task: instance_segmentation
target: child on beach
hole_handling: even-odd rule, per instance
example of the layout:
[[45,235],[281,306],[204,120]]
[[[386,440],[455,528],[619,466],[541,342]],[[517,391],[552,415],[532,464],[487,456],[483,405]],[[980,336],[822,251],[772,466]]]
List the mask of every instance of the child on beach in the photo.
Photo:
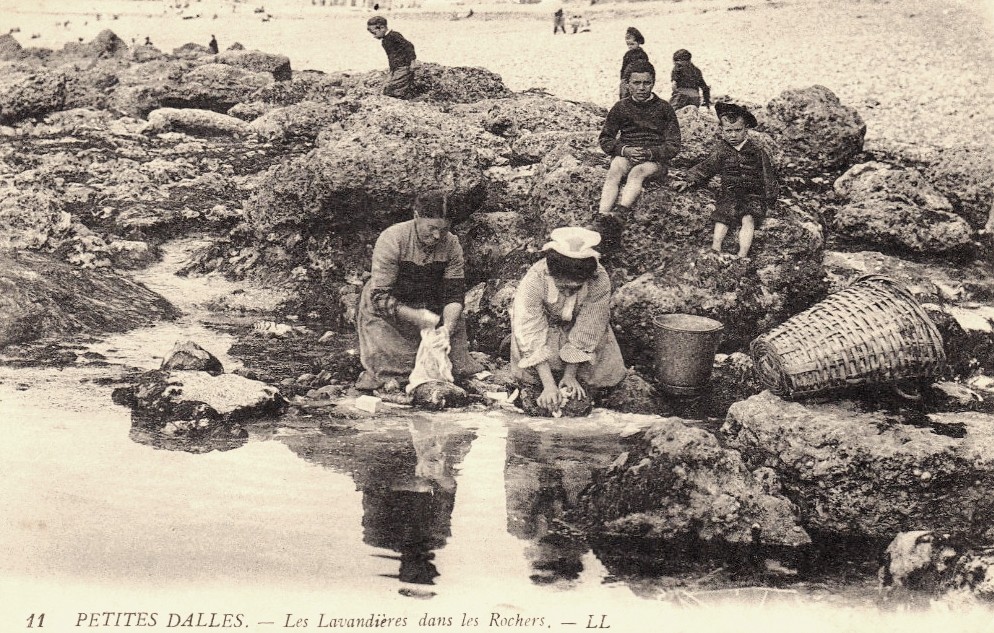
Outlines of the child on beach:
[[402,99],[410,98],[413,85],[413,72],[411,67],[416,59],[415,46],[396,31],[388,29],[386,17],[374,16],[367,21],[367,30],[377,39],[381,40],[383,47],[387,54],[389,66],[389,75],[383,89],[384,95]]
[[768,154],[748,137],[748,129],[758,125],[755,116],[742,106],[719,102],[714,105],[719,120],[721,137],[716,141],[709,156],[688,171],[688,183],[679,183],[674,187],[678,192],[706,184],[714,175],[721,175],[721,184],[715,203],[712,249],[720,253],[724,239],[730,226],[740,224],[738,258],[748,257],[755,230],[777,198],[779,187],[776,171]]
[[679,49],[673,54],[674,65],[671,75],[672,93],[670,104],[676,110],[690,105],[710,107],[710,88],[706,83],[700,70],[691,62],[692,56],[690,52],[685,49]]
[[[612,158],[607,176],[602,189],[599,208],[593,227],[602,235],[601,250],[606,254],[618,251],[621,245],[624,217],[641,193],[643,183],[647,178],[665,176],[669,161],[679,152],[681,144],[680,130],[675,113],[671,106],[652,92],[655,81],[655,69],[649,62],[635,62],[629,69],[628,87],[631,95],[620,100],[609,111],[599,137],[600,148]],[[621,188],[621,181],[627,177],[625,185]]]
[[626,31],[625,42],[628,49],[624,55],[622,63],[620,76],[619,99],[623,99],[629,96],[628,85],[627,87],[628,72],[632,65],[637,62],[649,62],[647,54],[641,47],[646,41],[639,30],[634,27],[629,27]]

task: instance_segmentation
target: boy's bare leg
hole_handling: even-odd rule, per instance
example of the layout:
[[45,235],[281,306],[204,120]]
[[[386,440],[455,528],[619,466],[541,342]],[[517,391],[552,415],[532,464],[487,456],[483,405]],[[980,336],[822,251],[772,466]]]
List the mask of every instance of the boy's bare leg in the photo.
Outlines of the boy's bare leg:
[[712,246],[712,250],[719,252],[722,250],[722,244],[728,230],[728,225],[716,221],[714,229]]
[[612,159],[602,190],[601,195],[598,212],[602,214],[609,213],[614,206],[617,199],[621,181],[624,176],[629,173],[632,168],[632,163],[626,158],[618,156]]
[[652,162],[643,162],[631,168],[625,185],[621,192],[621,197],[620,204],[627,208],[631,208],[638,198],[642,191],[643,182],[648,178],[659,172],[661,167],[658,163]]
[[754,219],[752,215],[744,215],[741,221],[741,227],[739,233],[739,257],[746,257],[751,247],[754,235],[755,227]]

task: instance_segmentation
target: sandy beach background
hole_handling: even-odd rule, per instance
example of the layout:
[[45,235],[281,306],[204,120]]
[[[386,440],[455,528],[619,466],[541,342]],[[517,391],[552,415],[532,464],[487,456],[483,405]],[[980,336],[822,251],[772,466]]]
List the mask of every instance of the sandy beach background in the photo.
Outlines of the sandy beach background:
[[[433,2],[419,8],[385,11],[393,26],[416,44],[420,59],[452,66],[481,66],[499,73],[513,90],[541,88],[561,97],[609,106],[614,100],[626,26],[637,26],[647,38],[645,49],[666,78],[674,49],[689,48],[715,93],[764,104],[783,90],[821,84],[833,90],[843,102],[857,108],[868,124],[867,137],[950,145],[986,143],[994,130],[994,3],[987,0],[662,0],[655,2],[607,3],[474,4]],[[222,51],[236,41],[250,48],[289,55],[294,69],[367,70],[385,67],[385,56],[379,44],[364,29],[370,9],[323,7],[308,0],[232,2],[228,0],[173,1],[155,0],[89,0],[78,2],[0,0],[0,33],[12,30],[22,45],[60,48],[67,40],[90,39],[107,27],[127,42],[143,42],[146,35],[163,51],[191,42],[205,43],[216,34]],[[590,32],[553,36],[551,14],[559,6],[590,19]],[[464,16],[472,6],[474,17],[454,20],[453,15]],[[668,86],[657,85],[657,91],[668,97]]]

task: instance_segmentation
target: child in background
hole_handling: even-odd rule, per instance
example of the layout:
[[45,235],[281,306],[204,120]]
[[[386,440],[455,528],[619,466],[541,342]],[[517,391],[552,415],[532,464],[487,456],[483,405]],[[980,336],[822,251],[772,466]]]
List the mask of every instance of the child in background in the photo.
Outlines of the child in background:
[[716,140],[709,157],[688,171],[689,183],[679,183],[674,187],[678,191],[685,191],[691,187],[705,185],[714,175],[721,175],[720,189],[716,197],[713,219],[715,223],[713,237],[712,250],[720,252],[730,225],[740,224],[738,257],[747,258],[752,242],[755,229],[775,202],[779,191],[778,179],[769,155],[748,137],[748,129],[757,126],[756,118],[746,108],[734,104],[716,103],[715,108],[720,124],[721,138]]
[[672,93],[670,104],[676,110],[690,105],[710,107],[710,88],[706,83],[700,70],[691,62],[692,56],[690,52],[685,49],[679,49],[673,54],[674,65],[671,75]]
[[637,62],[649,62],[647,54],[641,47],[646,41],[639,30],[634,27],[629,27],[626,31],[625,42],[628,49],[624,55],[620,75],[619,100],[628,97],[630,93],[628,89],[628,73],[631,66]]
[[[649,62],[636,62],[630,66],[628,84],[630,96],[618,101],[609,111],[599,137],[599,144],[602,150],[612,158],[602,190],[598,212],[593,225],[602,237],[602,250],[606,256],[620,250],[624,219],[630,208],[641,194],[643,182],[649,178],[665,176],[668,163],[680,151],[681,137],[678,121],[671,106],[652,92],[655,81],[655,69]],[[623,189],[620,182],[626,180]]]
[[407,100],[411,95],[413,84],[413,73],[411,66],[416,59],[415,46],[398,32],[388,29],[386,17],[374,16],[367,21],[367,30],[377,39],[381,40],[383,47],[387,54],[389,66],[389,75],[383,89],[384,95]]

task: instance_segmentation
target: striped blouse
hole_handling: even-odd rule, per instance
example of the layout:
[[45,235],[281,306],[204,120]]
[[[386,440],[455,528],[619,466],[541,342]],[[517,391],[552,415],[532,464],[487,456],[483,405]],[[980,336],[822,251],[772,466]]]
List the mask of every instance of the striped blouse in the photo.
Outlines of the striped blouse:
[[[512,332],[521,355],[520,368],[532,367],[557,356],[565,363],[588,362],[594,360],[594,351],[603,340],[609,326],[610,310],[611,282],[604,268],[598,265],[595,277],[581,286],[577,293],[567,296],[558,290],[547,268],[546,259],[542,259],[531,267],[518,286],[512,308]],[[548,335],[550,327],[558,327],[568,332],[567,340],[558,351],[549,345]]]

